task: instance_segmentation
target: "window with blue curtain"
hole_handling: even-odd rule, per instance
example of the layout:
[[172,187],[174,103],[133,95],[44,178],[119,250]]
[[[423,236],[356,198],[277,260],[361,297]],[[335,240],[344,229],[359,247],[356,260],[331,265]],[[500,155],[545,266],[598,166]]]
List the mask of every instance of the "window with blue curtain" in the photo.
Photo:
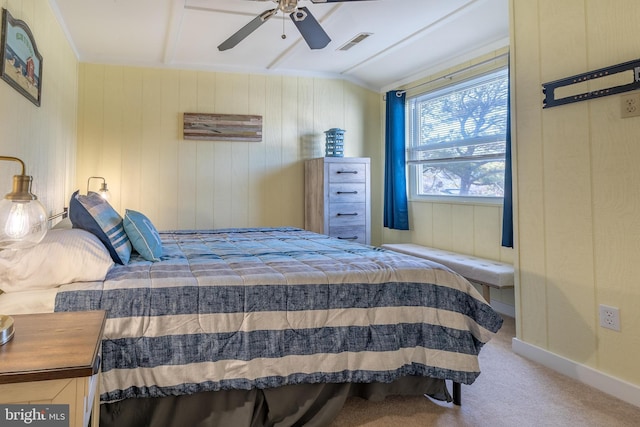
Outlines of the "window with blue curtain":
[[431,201],[459,201],[503,204],[502,246],[513,247],[512,187],[509,70],[508,66],[499,66],[443,85],[434,85],[434,89],[413,95],[407,101],[407,154],[406,165],[409,181],[408,189],[412,199]]
[[409,230],[408,205],[407,196],[405,162],[405,147],[406,141],[405,136],[406,95],[404,91],[389,91],[386,95],[385,145],[385,181],[384,204],[384,226],[391,229],[404,230]]

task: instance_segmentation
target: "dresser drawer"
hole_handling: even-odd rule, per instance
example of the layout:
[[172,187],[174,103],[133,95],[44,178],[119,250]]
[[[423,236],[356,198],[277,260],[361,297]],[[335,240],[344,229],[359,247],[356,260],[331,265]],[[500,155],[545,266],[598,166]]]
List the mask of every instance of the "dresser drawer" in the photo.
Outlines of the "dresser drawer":
[[370,159],[357,157],[325,157],[305,160],[305,229],[345,240],[366,244],[371,243]]
[[331,183],[329,186],[329,201],[331,204],[336,203],[364,203],[366,200],[366,184],[364,183]]
[[330,205],[329,212],[329,227],[338,226],[366,225],[365,210],[365,203],[335,203]]
[[367,243],[366,236],[366,228],[363,224],[362,226],[330,226],[329,233],[330,236],[343,240],[366,244]]
[[366,182],[366,165],[363,163],[347,163],[343,164],[339,163],[331,163],[329,166],[329,183],[348,182]]

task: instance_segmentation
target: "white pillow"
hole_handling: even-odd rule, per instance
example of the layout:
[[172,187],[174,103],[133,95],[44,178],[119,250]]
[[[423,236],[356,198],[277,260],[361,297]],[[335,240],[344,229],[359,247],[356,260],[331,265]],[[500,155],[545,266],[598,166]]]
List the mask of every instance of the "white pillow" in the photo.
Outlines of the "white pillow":
[[104,279],[108,270],[114,263],[107,249],[97,237],[86,231],[79,229],[53,229],[48,231],[41,243],[31,248],[18,250],[8,250],[0,251],[0,289],[7,293],[38,289],[52,288],[64,284],[83,281],[100,281]]

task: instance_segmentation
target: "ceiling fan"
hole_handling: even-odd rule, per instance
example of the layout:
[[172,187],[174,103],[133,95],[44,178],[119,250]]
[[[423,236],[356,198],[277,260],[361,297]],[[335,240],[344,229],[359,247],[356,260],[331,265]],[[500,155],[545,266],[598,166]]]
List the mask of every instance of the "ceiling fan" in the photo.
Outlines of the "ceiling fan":
[[[255,18],[218,46],[218,50],[223,51],[230,49],[234,47],[261,26],[261,25],[280,11],[286,14],[288,14],[302,36],[311,49],[321,49],[327,46],[331,40],[307,7],[298,7],[299,0],[270,0],[277,4],[277,8],[266,10]],[[354,1],[364,1],[362,0],[310,0],[313,4],[322,3],[334,3]],[[269,1],[267,0],[253,0],[256,1]],[[283,38],[287,37],[283,34]]]

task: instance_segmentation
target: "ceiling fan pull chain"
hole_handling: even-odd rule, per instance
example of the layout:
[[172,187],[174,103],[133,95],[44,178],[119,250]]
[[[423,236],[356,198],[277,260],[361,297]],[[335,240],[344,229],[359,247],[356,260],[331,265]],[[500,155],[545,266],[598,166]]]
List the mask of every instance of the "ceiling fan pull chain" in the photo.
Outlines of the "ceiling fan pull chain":
[[281,37],[284,41],[287,37],[285,33],[285,20],[283,17],[282,22],[282,33]]

